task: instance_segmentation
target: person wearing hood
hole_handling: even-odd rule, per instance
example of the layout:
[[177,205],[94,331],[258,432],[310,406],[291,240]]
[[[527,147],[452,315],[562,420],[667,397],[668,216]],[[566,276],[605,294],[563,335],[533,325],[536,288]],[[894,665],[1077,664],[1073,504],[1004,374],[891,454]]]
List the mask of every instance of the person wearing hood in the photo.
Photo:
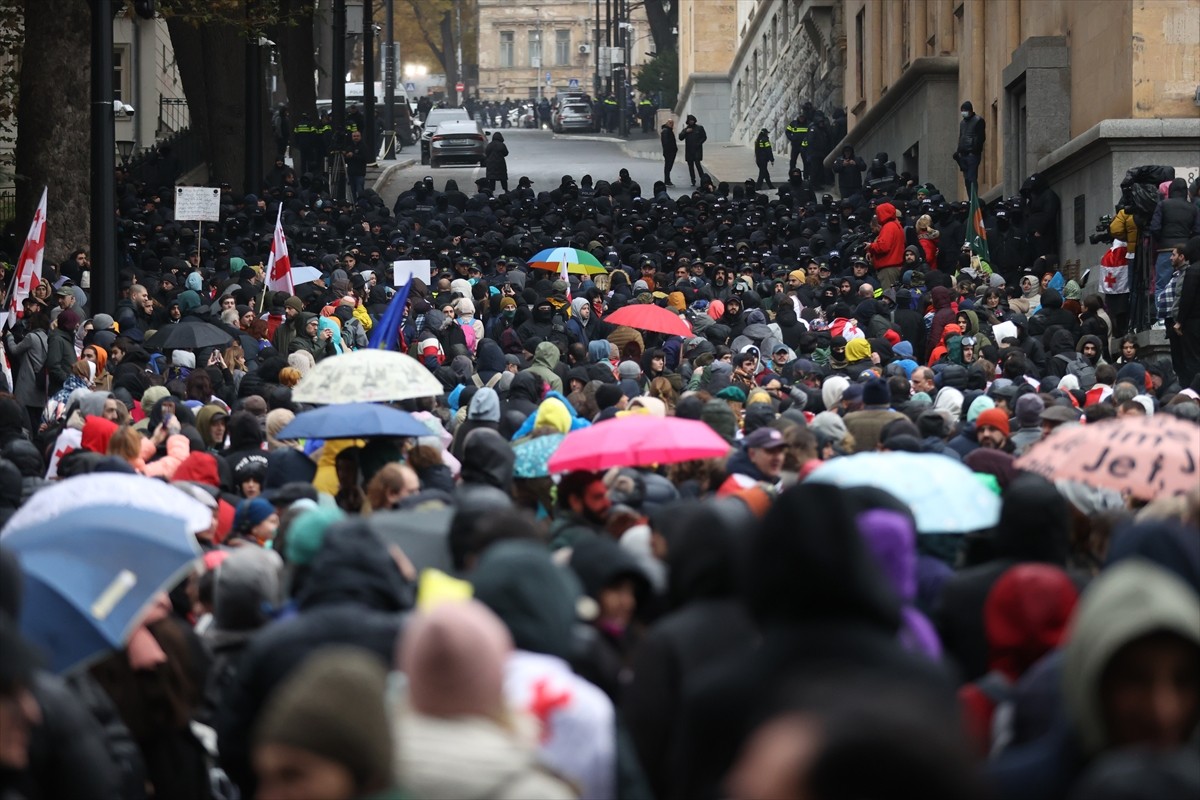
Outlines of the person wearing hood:
[[583,593],[573,573],[556,565],[542,544],[526,541],[501,541],[486,549],[470,577],[475,598],[497,615],[509,630],[514,649],[504,662],[504,695],[511,709],[531,712],[538,722],[539,761],[577,786],[582,798],[614,798],[618,775],[617,722],[612,702],[600,689],[574,672],[569,661],[575,651],[577,605]]
[[571,317],[567,320],[566,327],[571,342],[583,344],[585,348],[590,347],[591,337],[589,330],[592,320],[592,306],[586,298],[580,297],[571,301]]
[[312,653],[323,646],[339,644],[362,648],[386,664],[390,663],[402,619],[400,613],[412,607],[414,592],[390,553],[363,520],[350,519],[330,525],[310,565],[308,575],[295,600],[299,614],[269,626],[256,635],[243,653],[235,679],[230,683],[216,715],[215,725],[220,743],[221,765],[246,797],[255,795],[256,782],[250,763],[251,734],[271,693]]
[[955,660],[964,680],[974,680],[987,673],[989,649],[984,611],[987,599],[994,585],[1009,568],[1019,563],[1037,562],[1062,567],[1066,564],[1069,548],[1069,514],[1067,502],[1053,485],[1038,475],[1026,472],[1012,481],[1004,495],[1000,521],[990,540],[991,560],[959,571],[944,586],[934,611],[934,619],[947,654]]
[[904,262],[905,234],[897,215],[896,207],[890,203],[879,203],[875,210],[875,218],[879,226],[878,234],[867,248],[867,253],[872,260],[881,288],[885,291],[900,282],[901,268]]
[[1154,278],[1155,308],[1159,307],[1164,293],[1172,275],[1171,254],[1175,247],[1185,245],[1191,237],[1200,236],[1200,207],[1188,201],[1186,180],[1177,176],[1170,184],[1165,198],[1157,204],[1149,226],[1149,231],[1154,238],[1155,258]]
[[942,653],[941,645],[931,621],[916,608],[918,579],[917,535],[911,515],[893,509],[873,508],[858,515],[856,519],[857,529],[874,561],[886,577],[901,603],[901,625],[898,640],[908,651],[922,655],[934,662],[940,661]]
[[499,184],[504,192],[508,193],[508,175],[506,158],[509,153],[503,135],[499,132],[493,132],[491,141],[486,145],[484,158],[485,166],[485,177],[494,185]]
[[854,497],[844,489],[801,483],[783,492],[771,506],[749,544],[747,595],[749,606],[763,633],[759,647],[749,653],[739,652],[713,665],[689,690],[677,725],[683,736],[672,763],[671,798],[715,797],[719,795],[720,784],[758,722],[787,705],[788,689],[815,682],[830,686],[851,679],[862,680],[880,691],[898,691],[920,698],[929,717],[949,727],[956,724],[952,691],[943,673],[927,659],[904,650],[897,637],[901,622],[899,602],[876,567],[856,530]]
[[725,500],[667,505],[655,518],[655,529],[667,543],[668,595],[669,612],[652,624],[639,646],[634,659],[632,681],[625,688],[621,707],[655,798],[668,798],[671,777],[670,756],[683,735],[679,725],[686,687],[708,666],[730,656],[749,651],[756,637],[755,626],[740,596],[740,575],[737,565],[742,562],[745,540],[736,533],[753,522],[741,501]]
[[501,800],[572,800],[576,790],[538,763],[537,753],[521,733],[523,719],[515,719],[505,695],[505,665],[513,650],[512,638],[501,620],[483,604],[470,600],[444,603],[414,616],[397,651],[396,665],[407,678],[406,688],[391,710],[396,731],[395,782],[416,797],[450,799],[468,797],[486,797]]
[[337,345],[334,341],[334,330],[328,326],[321,330],[320,317],[309,312],[301,312],[294,318],[293,323],[296,333],[288,345],[288,353],[303,350],[309,352],[317,362],[327,357],[337,354]]
[[1061,689],[1065,717],[1041,738],[1006,751],[990,766],[990,779],[1002,799],[1044,800],[1063,797],[1087,766],[1112,753],[1137,750],[1165,755],[1191,751],[1200,728],[1200,696],[1196,678],[1200,673],[1200,596],[1173,573],[1143,559],[1128,559],[1105,569],[1082,594],[1063,647]]
[[1079,338],[1079,322],[1077,317],[1063,307],[1063,297],[1058,291],[1052,288],[1046,288],[1041,295],[1041,307],[1029,318],[1028,331],[1031,336],[1042,336],[1054,326],[1058,326],[1070,332],[1072,339],[1072,343]]
[[496,430],[483,427],[476,427],[463,438],[461,465],[462,486],[475,485],[493,486],[507,494],[511,493],[514,466],[516,457],[512,447]]
[[560,364],[560,352],[558,346],[549,341],[544,341],[537,345],[532,363],[524,372],[532,373],[549,385],[552,391],[561,393],[563,389],[562,380],[556,371],[556,367]]
[[925,352],[931,355],[942,343],[944,330],[947,325],[955,323],[955,312],[952,306],[952,295],[949,289],[941,286],[937,286],[932,289],[930,294],[933,310],[933,315],[925,345]]
[[1011,712],[1013,689],[1020,679],[1039,659],[1063,644],[1078,597],[1076,585],[1062,569],[1051,565],[1030,563],[1016,565],[1005,571],[988,595],[984,610],[985,630],[989,648],[988,672],[980,678],[961,687],[958,694],[966,726],[981,755],[998,754],[1009,744],[1011,720],[994,720],[997,709],[1008,703],[1005,713]]
[[498,430],[501,410],[499,396],[495,390],[486,386],[477,390],[470,400],[465,420],[456,428],[449,452],[462,463],[463,460],[463,449],[466,438],[473,430],[484,429]]

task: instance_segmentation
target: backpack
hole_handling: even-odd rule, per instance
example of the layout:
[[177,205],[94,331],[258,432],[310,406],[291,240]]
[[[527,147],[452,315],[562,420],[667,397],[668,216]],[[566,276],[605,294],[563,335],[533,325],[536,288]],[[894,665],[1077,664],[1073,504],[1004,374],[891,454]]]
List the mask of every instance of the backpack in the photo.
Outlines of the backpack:
[[1066,364],[1066,374],[1076,377],[1082,390],[1086,392],[1096,385],[1096,372],[1094,367],[1078,354],[1073,354],[1060,353],[1054,357]]

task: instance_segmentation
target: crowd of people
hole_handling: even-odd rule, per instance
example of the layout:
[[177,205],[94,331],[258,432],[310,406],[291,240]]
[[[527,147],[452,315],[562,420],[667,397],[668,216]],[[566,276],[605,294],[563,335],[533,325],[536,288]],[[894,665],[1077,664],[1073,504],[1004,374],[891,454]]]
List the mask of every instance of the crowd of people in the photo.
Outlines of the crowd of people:
[[[113,315],[88,310],[91,262],[82,250],[49,268],[4,339],[16,379],[0,396],[0,524],[53,483],[108,470],[172,482],[213,511],[198,566],[148,611],[126,648],[67,676],[48,673],[20,632],[22,566],[0,545],[0,796],[100,798],[717,798],[1179,798],[1200,792],[1200,492],[1154,498],[1049,479],[1017,468],[1016,458],[1070,428],[1170,415],[1195,429],[1190,451],[1200,458],[1200,237],[1174,245],[1168,322],[1178,358],[1147,357],[1047,254],[984,263],[963,248],[965,211],[928,184],[843,184],[843,201],[820,195],[798,170],[770,197],[748,182],[714,185],[697,157],[697,190],[672,198],[661,181],[645,193],[625,169],[611,180],[568,176],[546,189],[522,177],[510,191],[419,180],[389,207],[368,188],[353,202],[332,199],[319,176],[278,169],[255,195],[223,189],[221,223],[176,221],[167,188],[119,182],[121,299]],[[278,435],[301,412],[292,392],[317,365],[367,347],[378,333],[430,370],[442,394],[396,403],[428,427],[425,437],[283,441]],[[515,447],[634,415],[699,419],[729,445],[725,457],[550,476],[519,466]],[[959,461],[999,499],[999,522],[968,514],[934,536],[918,528],[911,498],[879,488],[840,488],[807,480],[824,465],[871,451]],[[279,207],[293,263],[321,273],[289,294],[265,288],[273,225]],[[404,520],[439,520],[438,560],[386,544],[380,533]],[[688,337],[610,324],[606,316],[636,305],[659,305],[687,323]],[[154,349],[158,336],[201,319],[227,333],[225,346]],[[589,253],[605,266],[568,274],[529,266],[537,251],[561,245]],[[409,282],[395,317],[392,261],[429,259],[431,278]]]

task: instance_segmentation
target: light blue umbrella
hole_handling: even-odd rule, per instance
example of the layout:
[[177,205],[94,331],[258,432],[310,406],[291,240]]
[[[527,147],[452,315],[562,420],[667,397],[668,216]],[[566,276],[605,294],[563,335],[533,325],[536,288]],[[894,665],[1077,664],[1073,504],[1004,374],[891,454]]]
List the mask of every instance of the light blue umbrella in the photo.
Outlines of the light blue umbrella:
[[548,460],[554,453],[565,438],[565,434],[550,434],[533,438],[521,443],[513,448],[515,454],[514,477],[525,479],[549,476],[550,472],[547,465]]
[[364,438],[373,436],[418,437],[429,435],[429,428],[406,411],[375,403],[349,403],[322,407],[300,413],[276,435],[282,441],[313,438],[324,439]]
[[183,518],[116,505],[79,508],[14,532],[4,539],[4,546],[18,558],[25,578],[20,625],[27,639],[44,653],[51,670],[61,674],[85,667],[93,660],[123,646],[152,598],[160,591],[173,587],[201,553]]
[[842,488],[868,486],[884,490],[909,506],[915,518],[917,531],[923,534],[961,533],[994,527],[999,521],[1001,500],[995,493],[986,488],[971,470],[960,462],[938,454],[891,451],[887,452],[870,452],[832,459],[816,469],[807,477],[806,482],[831,484]]

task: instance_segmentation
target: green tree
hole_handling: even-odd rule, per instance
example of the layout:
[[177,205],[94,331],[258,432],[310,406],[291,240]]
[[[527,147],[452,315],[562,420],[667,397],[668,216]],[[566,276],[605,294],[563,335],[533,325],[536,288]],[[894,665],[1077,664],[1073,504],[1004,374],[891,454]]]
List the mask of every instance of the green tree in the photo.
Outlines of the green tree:
[[673,108],[677,101],[679,89],[678,60],[677,50],[659,51],[654,58],[639,68],[636,78],[636,88],[641,94],[661,97],[661,107]]

